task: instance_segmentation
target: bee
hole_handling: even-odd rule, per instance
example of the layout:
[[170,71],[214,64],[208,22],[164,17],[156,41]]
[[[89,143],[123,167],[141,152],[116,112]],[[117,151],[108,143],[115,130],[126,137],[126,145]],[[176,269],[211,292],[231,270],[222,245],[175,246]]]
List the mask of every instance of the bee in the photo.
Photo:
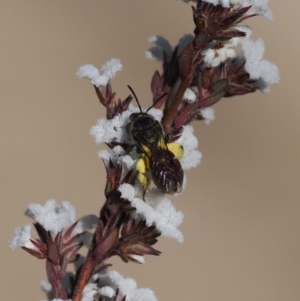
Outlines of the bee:
[[149,185],[151,179],[158,189],[167,194],[174,194],[182,191],[182,187],[184,174],[179,160],[183,155],[183,147],[179,144],[174,142],[168,143],[168,138],[164,136],[163,130],[161,124],[152,116],[147,113],[155,104],[159,100],[167,94],[165,94],[159,98],[148,108],[146,112],[142,112],[142,110],[136,95],[132,88],[129,85],[128,87],[136,99],[140,112],[131,114],[129,118],[130,121],[127,126],[127,130],[130,136],[131,140],[135,142],[135,146],[138,153],[139,153],[143,156],[136,162],[137,178],[143,187],[144,193]]

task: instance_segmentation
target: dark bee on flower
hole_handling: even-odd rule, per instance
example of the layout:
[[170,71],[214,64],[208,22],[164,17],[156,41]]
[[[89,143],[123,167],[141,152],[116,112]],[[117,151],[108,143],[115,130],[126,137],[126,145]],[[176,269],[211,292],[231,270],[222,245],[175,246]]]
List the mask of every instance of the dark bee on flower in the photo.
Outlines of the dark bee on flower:
[[136,164],[137,178],[143,187],[145,193],[151,179],[158,189],[165,193],[170,194],[181,192],[184,174],[179,160],[183,155],[183,147],[179,144],[174,142],[168,143],[168,139],[164,136],[161,124],[152,116],[147,113],[153,107],[155,103],[165,95],[162,96],[148,108],[146,112],[143,112],[136,96],[132,88],[128,86],[135,98],[139,107],[140,111],[139,113],[134,113],[130,115],[130,121],[126,128],[132,141],[134,141],[137,152],[142,155]]

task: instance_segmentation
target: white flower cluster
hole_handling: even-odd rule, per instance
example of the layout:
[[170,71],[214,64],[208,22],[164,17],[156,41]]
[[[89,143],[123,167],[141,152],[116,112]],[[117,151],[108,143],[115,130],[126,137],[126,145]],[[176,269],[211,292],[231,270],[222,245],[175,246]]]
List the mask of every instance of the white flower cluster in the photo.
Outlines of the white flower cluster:
[[205,108],[200,110],[201,114],[204,119],[205,124],[210,124],[215,118],[215,113],[213,112],[215,112],[213,108],[209,107]]
[[157,197],[154,202],[154,198],[145,201],[137,197],[136,196],[137,192],[135,188],[128,184],[122,184],[118,189],[121,193],[122,198],[124,198],[130,201],[132,206],[136,208],[136,214],[141,217],[145,218],[147,226],[151,226],[155,223],[156,228],[161,232],[163,236],[169,237],[174,239],[181,243],[183,242],[183,235],[177,228],[182,222],[184,217],[182,212],[176,210],[172,203],[168,198],[162,195],[161,196],[157,195]]
[[91,283],[87,285],[84,290],[83,295],[82,301],[93,301],[95,296],[100,296],[105,297],[109,299],[113,298],[116,294],[118,288],[118,296],[117,301],[121,301],[124,296],[126,296],[126,301],[158,301],[158,300],[153,291],[148,288],[138,288],[135,280],[131,278],[125,278],[116,271],[111,271],[106,273],[100,273],[93,276],[93,280],[98,281],[101,286],[100,289],[97,283]]
[[12,249],[14,249],[20,247],[25,247],[29,249],[36,249],[36,248],[30,239],[31,239],[31,234],[30,236],[31,229],[31,225],[24,225],[26,226],[16,228],[15,231],[16,236],[9,241],[9,244]]
[[[72,225],[75,221],[75,209],[68,201],[64,201],[60,204],[56,203],[56,200],[50,199],[43,205],[33,203],[29,205],[25,213],[28,217],[32,218],[35,222],[39,223],[45,230],[50,232],[54,237],[58,232],[62,231]],[[37,249],[35,245],[31,242],[30,230],[31,232],[31,225],[25,225],[25,226],[16,228],[15,232],[16,236],[9,241],[10,246],[11,248],[24,247],[35,250]],[[97,217],[94,215],[89,215],[80,219],[74,229],[73,228],[72,236],[83,232],[93,227],[97,221]]]
[[[245,70],[250,74],[250,78],[258,81],[258,88],[264,93],[269,93],[269,84],[274,84],[279,82],[279,71],[275,64],[263,59],[264,45],[262,38],[252,42],[250,38],[252,32],[251,28],[247,26],[237,26],[234,28],[246,33],[246,37],[239,37],[233,38],[228,41],[218,41],[218,47],[214,50],[214,46],[217,42],[210,43],[206,49],[202,53],[204,57],[203,60],[207,67],[215,67],[229,58],[244,57],[246,61]],[[172,50],[170,43],[164,38],[160,36],[154,36],[148,39],[150,43],[154,43],[157,45],[149,49],[146,53],[147,58],[163,60],[164,54],[169,58],[171,58]],[[197,100],[197,96],[194,91],[188,88],[184,95],[184,99],[191,103]],[[254,3],[263,10],[263,6],[267,12],[267,10],[263,4],[259,5],[259,1],[255,1],[231,1],[230,3],[234,3],[238,4],[251,2],[255,7]],[[192,36],[190,35],[182,39],[185,42],[180,45],[186,45],[192,41]],[[240,44],[242,47],[242,53],[238,53],[235,48]],[[215,4],[219,1],[206,1]],[[205,123],[209,123],[212,119],[208,119]],[[266,0],[261,2],[266,4]],[[222,43],[223,47],[219,47]]]
[[[215,67],[229,58],[233,58],[237,56],[238,54],[236,50],[236,48],[241,42],[243,40],[250,37],[252,33],[252,31],[250,27],[246,26],[235,26],[234,28],[245,33],[247,35],[244,37],[237,37],[233,38],[228,41],[223,41],[213,42],[208,45],[208,46],[202,53],[204,57],[203,59],[207,67]],[[218,46],[215,50],[214,46],[217,44]],[[221,44],[224,47],[220,47]]]
[[91,84],[95,85],[97,87],[102,86],[106,86],[109,80],[113,78],[115,76],[117,72],[122,70],[122,64],[121,64],[119,59],[114,58],[109,61],[106,62],[102,67],[100,71],[97,68],[90,64],[88,64],[81,66],[77,72],[77,76],[80,78],[87,78],[90,80]]
[[[208,67],[215,67],[228,58],[233,58],[239,56],[244,57],[246,61],[245,66],[245,71],[249,74],[251,79],[258,80],[262,80],[264,84],[260,87],[257,87],[264,93],[268,93],[269,89],[268,85],[278,83],[280,79],[279,75],[279,71],[277,66],[268,61],[263,59],[264,47],[264,43],[262,39],[254,41],[246,37],[242,38],[234,38],[232,43],[228,42],[223,43],[224,47],[216,50],[212,49],[208,49],[203,52],[204,56],[205,54],[204,60]],[[242,53],[237,53],[234,48],[239,43],[242,47]]]
[[[245,69],[249,74],[251,79],[258,80],[256,79],[261,79],[267,84],[273,84],[278,83],[280,79],[279,76],[279,71],[277,66],[268,61],[263,59],[264,47],[264,43],[262,39],[259,39],[255,41],[248,39],[243,39],[241,43],[243,50],[244,55],[246,60]],[[269,88],[267,86],[262,92],[269,92]]]
[[111,280],[118,288],[121,295],[126,296],[126,301],[141,301],[139,300],[148,301],[158,301],[158,300],[153,291],[148,288],[137,288],[137,285],[135,280],[131,278],[125,278],[117,272],[115,271],[110,271],[109,273],[108,271],[108,276]]
[[187,170],[196,167],[200,162],[202,155],[199,151],[198,148],[198,141],[195,135],[193,134],[194,130],[192,126],[188,125],[187,125],[183,127],[183,131],[180,138],[175,142],[177,142],[182,145],[184,149],[184,153],[183,156],[180,161],[181,165],[184,170]]
[[193,103],[197,101],[197,97],[196,93],[192,90],[193,89],[187,88],[184,94],[183,99],[187,101],[189,103]]
[[[131,278],[123,278],[117,271],[105,272],[94,274],[91,279],[92,282],[88,283],[84,288],[82,297],[80,301],[91,301],[98,300],[101,296],[105,300],[110,300],[115,297],[118,288],[118,296],[117,301],[120,301],[126,294],[126,300],[131,301],[137,301],[141,300],[150,301],[157,301],[153,291],[147,288],[137,288],[136,282]],[[48,294],[52,292],[52,288],[51,284],[47,281],[42,281],[40,285],[43,291]],[[71,289],[71,283],[65,283],[65,289]],[[50,301],[59,301],[62,299],[53,299]],[[68,299],[67,301],[73,301]]]
[[102,150],[98,152],[98,156],[104,160],[105,162],[109,162],[109,160],[111,160],[115,163],[121,165],[124,169],[125,173],[126,172],[133,168],[136,162],[137,159],[138,161],[138,156],[135,152],[131,152],[131,154],[127,155],[124,149],[120,146],[115,146],[114,148],[107,150]]
[[36,222],[42,225],[46,230],[51,232],[55,236],[59,232],[65,228],[71,225],[75,220],[75,208],[68,202],[64,200],[61,204],[57,204],[55,199],[49,200],[43,205],[33,203],[29,205],[27,210],[24,214],[31,218]]

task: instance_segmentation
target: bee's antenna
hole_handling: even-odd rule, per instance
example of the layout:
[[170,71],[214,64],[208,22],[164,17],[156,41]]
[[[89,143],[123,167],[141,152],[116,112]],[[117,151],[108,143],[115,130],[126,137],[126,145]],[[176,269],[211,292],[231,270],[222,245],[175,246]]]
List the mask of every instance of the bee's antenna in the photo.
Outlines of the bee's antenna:
[[137,103],[140,110],[141,113],[142,111],[142,109],[139,102],[137,97],[134,91],[130,85],[127,85],[127,86],[133,95],[136,100]]
[[164,94],[157,98],[153,103],[146,111],[146,113],[161,99],[169,93],[164,93]]
[[[140,110],[141,113],[142,111],[142,109],[139,102],[137,97],[135,93],[130,85],[127,85],[127,86],[133,95],[136,100],[137,103]],[[146,111],[146,113],[161,99],[169,93],[165,93],[159,97],[158,96],[158,100],[157,98],[153,103]]]

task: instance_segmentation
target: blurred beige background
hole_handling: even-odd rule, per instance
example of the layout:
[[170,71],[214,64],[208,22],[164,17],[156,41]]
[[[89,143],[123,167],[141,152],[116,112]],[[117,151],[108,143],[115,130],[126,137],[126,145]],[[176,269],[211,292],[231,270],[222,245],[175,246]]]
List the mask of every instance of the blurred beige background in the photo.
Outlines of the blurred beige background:
[[[1,205],[1,299],[6,300],[39,300],[45,298],[39,287],[40,280],[45,279],[44,264],[21,250],[10,251],[7,241],[14,236],[15,227],[32,222],[22,214],[30,202],[44,203],[51,197],[59,201],[68,200],[76,206],[78,217],[90,213],[97,213],[104,199],[103,193],[105,175],[102,162],[95,153],[100,149],[89,135],[89,128],[105,114],[87,80],[77,80],[75,73],[80,65],[90,63],[100,67],[110,58],[120,58],[124,68],[113,81],[113,88],[122,99],[130,93],[125,85],[131,84],[145,108],[150,104],[149,82],[154,71],[160,68],[160,64],[146,59],[144,53],[148,47],[147,38],[154,34],[163,35],[175,44],[182,35],[193,31],[190,5],[175,0],[77,1],[0,0],[1,6],[0,30],[1,134],[0,165]],[[254,31],[254,38],[262,37],[266,45],[265,58],[278,65],[281,73],[281,84],[271,87],[271,94],[265,95],[258,92],[252,95],[223,100],[215,106],[216,120],[209,126],[194,122],[203,158],[199,167],[187,173],[188,185],[183,195],[173,200],[177,207],[185,213],[185,220],[181,228],[186,239],[183,245],[162,237],[157,247],[163,253],[159,258],[147,257],[146,265],[124,264],[118,258],[112,260],[114,267],[124,275],[136,278],[139,286],[152,288],[160,300],[243,301],[261,301],[300,300],[300,246],[299,229],[300,165],[299,120],[300,104],[298,99],[299,79],[299,43],[297,39],[300,22],[298,15],[300,4],[295,1],[272,1],[270,5],[276,21],[270,22],[258,17],[249,22]]]

